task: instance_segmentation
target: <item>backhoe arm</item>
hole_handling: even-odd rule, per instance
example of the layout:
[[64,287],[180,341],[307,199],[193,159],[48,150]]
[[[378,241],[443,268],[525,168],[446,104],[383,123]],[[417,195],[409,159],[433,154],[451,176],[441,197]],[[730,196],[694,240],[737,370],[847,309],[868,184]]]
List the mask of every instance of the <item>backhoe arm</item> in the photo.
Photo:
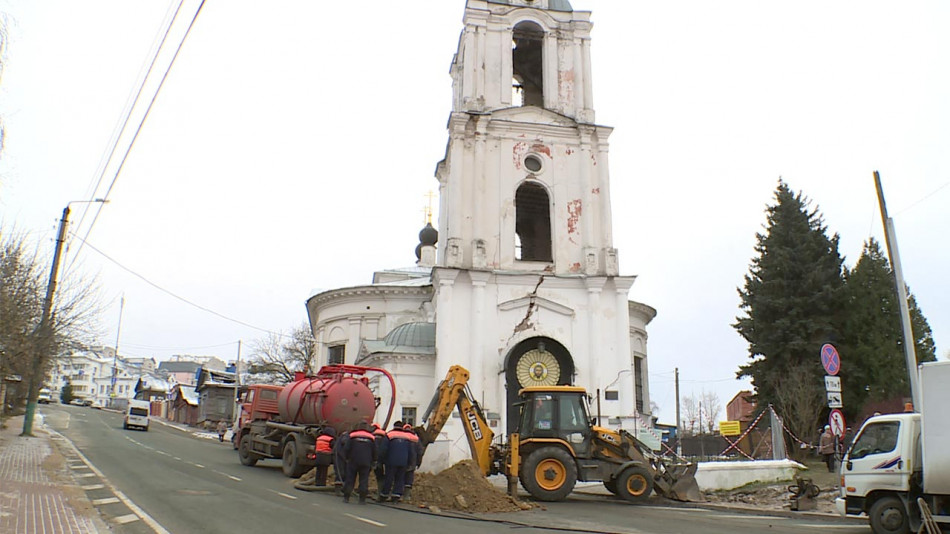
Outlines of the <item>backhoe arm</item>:
[[439,385],[427,410],[423,416],[425,426],[416,427],[416,431],[424,447],[435,440],[455,409],[459,410],[473,459],[485,475],[490,474],[492,460],[491,445],[494,435],[487,423],[477,403],[472,400],[468,388],[469,373],[465,368],[456,365],[450,368],[445,378]]

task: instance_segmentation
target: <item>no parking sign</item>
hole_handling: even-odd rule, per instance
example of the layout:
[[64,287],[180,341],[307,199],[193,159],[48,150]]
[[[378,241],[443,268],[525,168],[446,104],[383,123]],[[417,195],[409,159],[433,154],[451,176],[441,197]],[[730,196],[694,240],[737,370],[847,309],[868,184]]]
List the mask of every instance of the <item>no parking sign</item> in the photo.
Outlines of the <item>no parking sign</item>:
[[824,368],[827,373],[832,376],[837,375],[841,367],[841,359],[835,347],[830,344],[824,344],[821,348],[821,361]]

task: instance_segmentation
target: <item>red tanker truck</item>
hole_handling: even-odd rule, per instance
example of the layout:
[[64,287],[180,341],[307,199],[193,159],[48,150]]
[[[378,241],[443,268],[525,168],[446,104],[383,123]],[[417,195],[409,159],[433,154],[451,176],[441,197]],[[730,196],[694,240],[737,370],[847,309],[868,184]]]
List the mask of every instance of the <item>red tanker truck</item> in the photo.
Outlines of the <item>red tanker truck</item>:
[[328,426],[334,428],[338,434],[352,430],[361,421],[372,422],[380,401],[370,390],[368,373],[379,372],[387,378],[394,393],[384,423],[384,428],[388,427],[395,401],[395,385],[391,373],[379,368],[347,365],[331,365],[322,367],[314,377],[298,373],[294,381],[284,386],[266,385],[248,385],[241,406],[239,427],[236,433],[239,457],[242,464],[253,467],[261,459],[281,459],[284,475],[297,478],[315,465],[315,441],[321,430]]

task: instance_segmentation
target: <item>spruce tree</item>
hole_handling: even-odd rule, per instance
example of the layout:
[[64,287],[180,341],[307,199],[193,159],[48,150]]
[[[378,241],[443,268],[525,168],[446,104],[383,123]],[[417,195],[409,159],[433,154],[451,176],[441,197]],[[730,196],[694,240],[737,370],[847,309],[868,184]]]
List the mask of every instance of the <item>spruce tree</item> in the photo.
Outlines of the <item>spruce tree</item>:
[[793,433],[803,440],[811,439],[820,421],[827,413],[820,348],[824,343],[837,341],[844,321],[844,289],[843,262],[838,250],[839,238],[836,234],[829,238],[818,209],[809,209],[810,202],[800,194],[795,194],[781,179],[775,194],[775,204],[766,207],[767,221],[764,234],[758,233],[754,256],[743,288],[739,289],[742,314],[733,326],[749,344],[750,363],[740,367],[737,377],[751,377],[760,407],[773,404]]
[[[845,413],[852,418],[860,414],[866,402],[893,400],[910,396],[908,373],[903,350],[902,327],[893,271],[878,242],[872,238],[865,245],[857,263],[847,276],[847,307],[848,313],[842,350],[844,363],[841,371]],[[918,363],[935,360],[935,348],[929,324],[919,308],[914,297],[908,290],[908,301]]]

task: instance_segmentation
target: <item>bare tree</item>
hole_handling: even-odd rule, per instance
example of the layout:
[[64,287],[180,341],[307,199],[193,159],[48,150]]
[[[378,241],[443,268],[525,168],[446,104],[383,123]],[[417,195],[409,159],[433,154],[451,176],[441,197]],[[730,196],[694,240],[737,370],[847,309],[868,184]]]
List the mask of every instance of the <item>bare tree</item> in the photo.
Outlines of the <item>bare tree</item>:
[[718,395],[714,392],[708,391],[704,391],[702,395],[702,406],[704,414],[703,423],[706,431],[712,433],[719,419],[722,408]]
[[[819,421],[819,415],[823,410],[825,401],[824,392],[818,381],[814,376],[804,372],[791,372],[785,374],[781,381],[782,387],[776,387],[776,403],[775,408],[783,419],[786,425],[800,440],[807,441],[812,438]],[[791,454],[800,458],[802,449],[793,448]]]
[[[24,384],[33,383],[37,390],[41,387],[52,363],[64,350],[90,345],[97,333],[97,319],[100,308],[97,282],[83,277],[78,270],[73,270],[60,281],[53,303],[48,325],[41,329],[49,264],[21,234],[6,231],[0,226],[0,377],[15,375],[22,376]],[[7,398],[15,406],[19,406],[31,393],[20,387],[14,398]],[[35,368],[40,374],[36,380],[32,380]]]
[[302,372],[310,374],[315,361],[316,347],[308,325],[304,323],[293,330],[289,335],[277,334],[271,334],[264,338],[253,342],[248,371],[251,382],[264,383],[284,384],[293,381],[295,372]]
[[681,408],[683,416],[682,423],[684,431],[688,431],[688,434],[695,434],[696,429],[699,417],[699,401],[693,395],[681,398]]

